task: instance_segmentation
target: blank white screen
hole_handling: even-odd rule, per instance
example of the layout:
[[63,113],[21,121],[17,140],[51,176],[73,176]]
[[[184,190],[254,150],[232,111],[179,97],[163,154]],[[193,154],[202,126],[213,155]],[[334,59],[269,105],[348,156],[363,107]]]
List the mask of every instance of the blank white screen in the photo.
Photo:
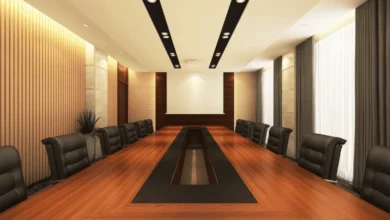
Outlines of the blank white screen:
[[173,72],[169,72],[167,75],[167,114],[223,114],[223,73],[193,73]]

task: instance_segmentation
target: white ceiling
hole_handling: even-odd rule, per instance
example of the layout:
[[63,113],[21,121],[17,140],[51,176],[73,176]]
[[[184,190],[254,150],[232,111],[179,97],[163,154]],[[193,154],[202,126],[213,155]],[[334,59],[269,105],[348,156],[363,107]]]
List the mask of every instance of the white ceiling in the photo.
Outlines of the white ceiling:
[[[131,69],[138,72],[170,71],[210,71],[208,67],[227,13],[231,0],[161,0],[162,5],[175,47],[182,66],[182,70],[174,70],[174,69],[152,22],[142,0],[25,0],[29,3],[97,47],[127,66]],[[250,71],[259,69],[275,58],[292,50],[299,42],[319,32],[365,1],[363,0],[250,0],[238,25],[215,71],[233,71]],[[195,59],[200,61],[197,67],[189,69],[183,64],[186,59]],[[83,27],[84,23],[88,24],[88,28]]]

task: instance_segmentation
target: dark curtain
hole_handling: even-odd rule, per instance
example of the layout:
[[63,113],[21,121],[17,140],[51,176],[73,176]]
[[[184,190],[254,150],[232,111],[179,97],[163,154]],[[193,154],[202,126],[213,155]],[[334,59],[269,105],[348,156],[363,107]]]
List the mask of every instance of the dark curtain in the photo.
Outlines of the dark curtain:
[[277,126],[282,126],[282,55],[275,60],[274,61],[274,125]]
[[386,0],[369,0],[356,9],[356,33],[355,88],[356,104],[355,123],[355,145],[354,168],[354,175],[353,186],[355,190],[360,191],[362,184],[366,163],[366,159],[370,148],[377,145],[384,146],[390,146],[390,53],[390,33],[390,1]]
[[256,95],[256,122],[258,123],[262,123],[262,108],[263,104],[262,95],[262,89],[261,85],[263,72],[263,69],[261,69],[256,72],[256,86],[257,90]]
[[296,72],[296,159],[299,160],[300,154],[300,150],[302,142],[302,138],[305,134],[313,132],[314,130],[313,92],[313,74],[314,70],[313,65],[313,49],[314,43],[312,37],[299,44],[296,48],[296,56],[295,60]]

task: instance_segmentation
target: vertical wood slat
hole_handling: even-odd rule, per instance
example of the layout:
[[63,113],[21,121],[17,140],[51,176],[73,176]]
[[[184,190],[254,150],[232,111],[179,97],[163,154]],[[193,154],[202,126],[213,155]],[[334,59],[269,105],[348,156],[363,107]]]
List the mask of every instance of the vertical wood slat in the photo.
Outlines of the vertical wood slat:
[[0,146],[13,145],[18,149],[21,156],[23,170],[26,184],[30,184],[50,176],[46,152],[40,141],[43,138],[76,132],[78,128],[76,120],[85,108],[85,41],[34,8],[22,0],[0,0],[0,89]]

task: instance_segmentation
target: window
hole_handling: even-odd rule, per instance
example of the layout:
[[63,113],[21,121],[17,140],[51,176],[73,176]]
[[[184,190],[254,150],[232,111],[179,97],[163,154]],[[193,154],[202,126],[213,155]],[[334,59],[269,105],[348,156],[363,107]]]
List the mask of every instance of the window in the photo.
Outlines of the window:
[[347,142],[342,149],[338,171],[338,177],[351,182],[353,177],[355,118],[355,22],[342,28],[330,35],[316,42],[314,47],[315,59],[314,83],[315,103],[315,132],[328,135],[340,137],[347,140]]

